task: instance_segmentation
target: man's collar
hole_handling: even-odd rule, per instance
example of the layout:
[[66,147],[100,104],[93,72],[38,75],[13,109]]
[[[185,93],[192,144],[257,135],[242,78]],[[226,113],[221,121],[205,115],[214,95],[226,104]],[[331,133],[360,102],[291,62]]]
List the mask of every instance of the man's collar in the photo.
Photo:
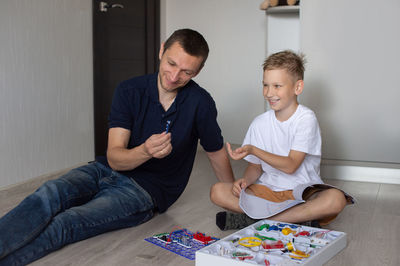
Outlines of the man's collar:
[[159,101],[158,87],[157,82],[158,76],[158,72],[156,72],[156,73],[152,75],[148,82],[148,88],[146,91],[151,100],[158,103]]
[[[147,93],[152,101],[159,103],[158,81],[158,76],[159,72],[155,72],[157,73],[153,74],[148,83],[149,87],[147,91]],[[183,87],[178,89],[178,92],[175,101],[179,104],[183,102],[186,97],[187,93],[187,92],[186,88],[192,85],[193,80],[191,80]]]

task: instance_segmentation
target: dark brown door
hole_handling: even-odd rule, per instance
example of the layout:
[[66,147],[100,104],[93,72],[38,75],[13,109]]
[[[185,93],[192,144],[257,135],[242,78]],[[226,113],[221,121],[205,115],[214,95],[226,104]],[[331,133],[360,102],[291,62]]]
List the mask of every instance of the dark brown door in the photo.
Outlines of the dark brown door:
[[94,60],[94,106],[95,138],[95,156],[104,155],[107,147],[108,121],[108,115],[110,108],[115,87],[122,81],[132,77],[154,72],[157,68],[159,44],[159,0],[111,0],[105,1],[93,0],[93,38]]

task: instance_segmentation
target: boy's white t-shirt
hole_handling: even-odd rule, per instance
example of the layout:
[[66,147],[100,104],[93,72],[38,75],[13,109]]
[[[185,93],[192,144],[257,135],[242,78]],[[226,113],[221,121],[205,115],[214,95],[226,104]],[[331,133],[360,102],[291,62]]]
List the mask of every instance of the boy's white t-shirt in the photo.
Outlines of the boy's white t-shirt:
[[273,154],[283,156],[288,156],[290,150],[300,151],[306,153],[305,159],[295,173],[291,174],[287,174],[279,170],[272,167],[267,163],[252,155],[248,155],[244,159],[251,163],[257,164],[261,164],[263,173],[256,183],[264,185],[275,191],[291,190],[299,184],[310,183],[323,183],[320,177],[321,145],[321,137],[320,130],[316,116],[312,110],[300,104],[293,115],[287,120],[283,122],[276,119],[275,112],[271,110],[264,113],[255,118],[251,124],[242,145],[250,144]]

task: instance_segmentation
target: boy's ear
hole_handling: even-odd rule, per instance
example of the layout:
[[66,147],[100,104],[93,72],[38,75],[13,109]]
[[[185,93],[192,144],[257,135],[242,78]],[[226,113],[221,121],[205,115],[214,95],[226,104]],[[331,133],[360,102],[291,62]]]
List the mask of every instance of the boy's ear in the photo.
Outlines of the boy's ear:
[[301,94],[303,90],[304,86],[304,81],[302,80],[298,80],[295,85],[295,93],[297,96]]

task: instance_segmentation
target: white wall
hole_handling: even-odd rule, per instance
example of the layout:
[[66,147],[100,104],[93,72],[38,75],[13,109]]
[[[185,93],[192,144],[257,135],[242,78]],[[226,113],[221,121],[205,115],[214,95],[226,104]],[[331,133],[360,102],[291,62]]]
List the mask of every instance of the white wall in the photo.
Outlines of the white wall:
[[400,95],[400,85],[399,81],[400,73],[400,29],[400,2],[396,0],[390,0],[380,3],[370,0],[360,0],[348,1],[344,0],[330,1],[308,0],[302,2],[301,11],[301,46],[308,59],[305,81],[305,89],[300,99],[304,103],[316,111],[322,131],[323,143],[323,158],[327,159],[400,164],[400,107],[399,103]]
[[94,154],[93,133],[93,96],[91,0],[2,0],[0,8],[0,153],[0,187],[19,182],[47,173],[66,168],[93,159]]
[[194,80],[210,92],[216,102],[218,110],[218,118],[225,140],[237,144],[241,144],[248,127],[253,119],[264,111],[264,100],[262,94],[262,66],[266,53],[266,16],[264,11],[259,10],[260,1],[252,0],[166,0],[161,2],[161,40],[164,41],[175,29],[184,28],[191,28],[199,31],[206,39],[210,47],[210,55],[203,70]]
[[305,52],[308,62],[306,66],[306,87],[300,98],[301,102],[316,111],[322,129],[323,145],[323,164],[321,169],[322,177],[361,181],[399,183],[398,170],[389,168],[400,168],[400,126],[398,122],[400,91],[398,79],[400,72],[398,65],[400,61],[400,32],[397,28],[400,23],[400,2],[396,0],[387,0],[384,4],[366,0],[348,1],[344,0],[330,1],[309,0],[301,2],[300,24],[295,14],[269,14],[267,19],[266,13],[257,9],[261,1],[250,0],[220,1],[166,0],[161,2],[161,39],[165,39],[176,28],[191,27],[203,33],[210,44],[211,52],[209,61],[197,81],[212,93],[216,101],[220,116],[219,120],[226,140],[240,144],[247,128],[252,119],[263,111],[263,99],[261,95],[261,65],[266,54],[288,48]]

